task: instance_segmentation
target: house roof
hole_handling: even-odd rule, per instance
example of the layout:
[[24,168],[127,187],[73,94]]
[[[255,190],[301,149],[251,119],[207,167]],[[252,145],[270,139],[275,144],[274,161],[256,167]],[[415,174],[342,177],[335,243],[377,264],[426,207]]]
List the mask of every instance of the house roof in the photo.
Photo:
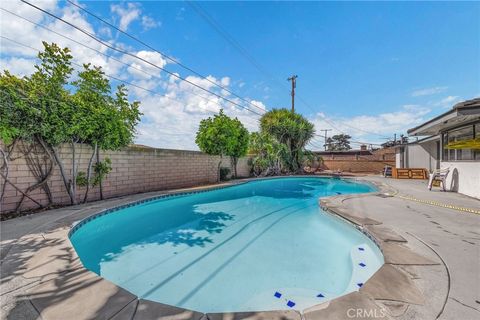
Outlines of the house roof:
[[458,126],[462,124],[477,120],[480,120],[480,97],[468,100],[455,104],[452,109],[422,124],[407,131],[408,135],[419,136],[423,136],[436,135],[450,128]]
[[441,138],[437,135],[431,135],[433,136],[429,136],[416,140],[417,141],[412,141],[395,145],[393,148],[400,148],[404,147],[408,145],[412,145],[426,143],[439,140]]

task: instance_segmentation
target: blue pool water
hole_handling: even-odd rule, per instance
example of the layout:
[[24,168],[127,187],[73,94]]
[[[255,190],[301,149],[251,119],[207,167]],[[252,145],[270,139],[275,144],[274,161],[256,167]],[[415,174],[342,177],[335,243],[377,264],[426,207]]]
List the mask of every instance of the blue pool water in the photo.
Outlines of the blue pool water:
[[115,211],[88,222],[76,230],[70,238],[85,267],[142,298],[203,312],[224,312],[293,309],[301,310],[358,289],[383,263],[383,255],[371,240],[349,224],[321,210],[318,204],[319,197],[341,194],[363,193],[374,191],[372,186],[345,180],[326,178],[295,178],[260,180],[217,190],[156,200]]

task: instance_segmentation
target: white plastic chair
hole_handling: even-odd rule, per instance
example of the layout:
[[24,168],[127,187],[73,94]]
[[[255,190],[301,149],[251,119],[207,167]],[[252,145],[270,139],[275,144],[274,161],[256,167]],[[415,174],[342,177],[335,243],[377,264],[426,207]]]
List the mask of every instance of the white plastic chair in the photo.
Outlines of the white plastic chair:
[[446,191],[445,185],[446,187],[446,181],[448,174],[450,170],[449,168],[445,168],[445,169],[434,170],[432,174],[430,174],[428,186],[428,189],[431,190],[432,188],[433,182],[435,179],[440,180],[442,185],[443,191]]

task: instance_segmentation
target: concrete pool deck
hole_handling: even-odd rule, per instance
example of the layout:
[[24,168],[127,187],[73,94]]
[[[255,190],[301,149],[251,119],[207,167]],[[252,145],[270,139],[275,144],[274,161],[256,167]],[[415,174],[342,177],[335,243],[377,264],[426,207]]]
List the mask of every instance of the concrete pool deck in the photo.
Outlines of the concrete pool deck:
[[[308,320],[327,319],[478,319],[480,315],[480,215],[446,207],[453,207],[480,210],[480,201],[453,193],[426,190],[426,181],[396,180],[375,177],[361,178],[379,185],[382,193],[337,196],[321,199],[321,207],[350,221],[375,238],[384,253],[386,264],[356,292],[305,310],[303,317]],[[167,192],[154,192],[128,196],[48,211],[1,222],[1,319],[206,319],[302,319],[297,311],[286,311],[255,313],[213,314],[206,315],[141,299],[84,269],[68,239],[68,233],[73,223],[107,208],[160,195]],[[213,186],[202,188],[176,190],[168,192],[203,190]],[[433,201],[438,205],[426,204],[420,200]]]

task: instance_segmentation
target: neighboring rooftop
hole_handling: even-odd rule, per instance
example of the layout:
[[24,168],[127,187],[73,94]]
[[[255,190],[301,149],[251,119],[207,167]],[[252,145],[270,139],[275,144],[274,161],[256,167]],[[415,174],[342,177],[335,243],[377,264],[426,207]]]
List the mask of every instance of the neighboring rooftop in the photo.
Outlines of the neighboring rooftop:
[[373,152],[369,150],[355,149],[351,149],[353,150],[337,151],[314,151],[315,154],[320,155],[371,155],[372,153]]
[[428,136],[421,138],[416,137],[416,140],[412,141],[405,140],[404,142],[396,144],[393,148],[399,148],[407,146],[405,145],[410,145],[426,143],[439,140],[439,137],[436,135],[431,135],[433,136]]

